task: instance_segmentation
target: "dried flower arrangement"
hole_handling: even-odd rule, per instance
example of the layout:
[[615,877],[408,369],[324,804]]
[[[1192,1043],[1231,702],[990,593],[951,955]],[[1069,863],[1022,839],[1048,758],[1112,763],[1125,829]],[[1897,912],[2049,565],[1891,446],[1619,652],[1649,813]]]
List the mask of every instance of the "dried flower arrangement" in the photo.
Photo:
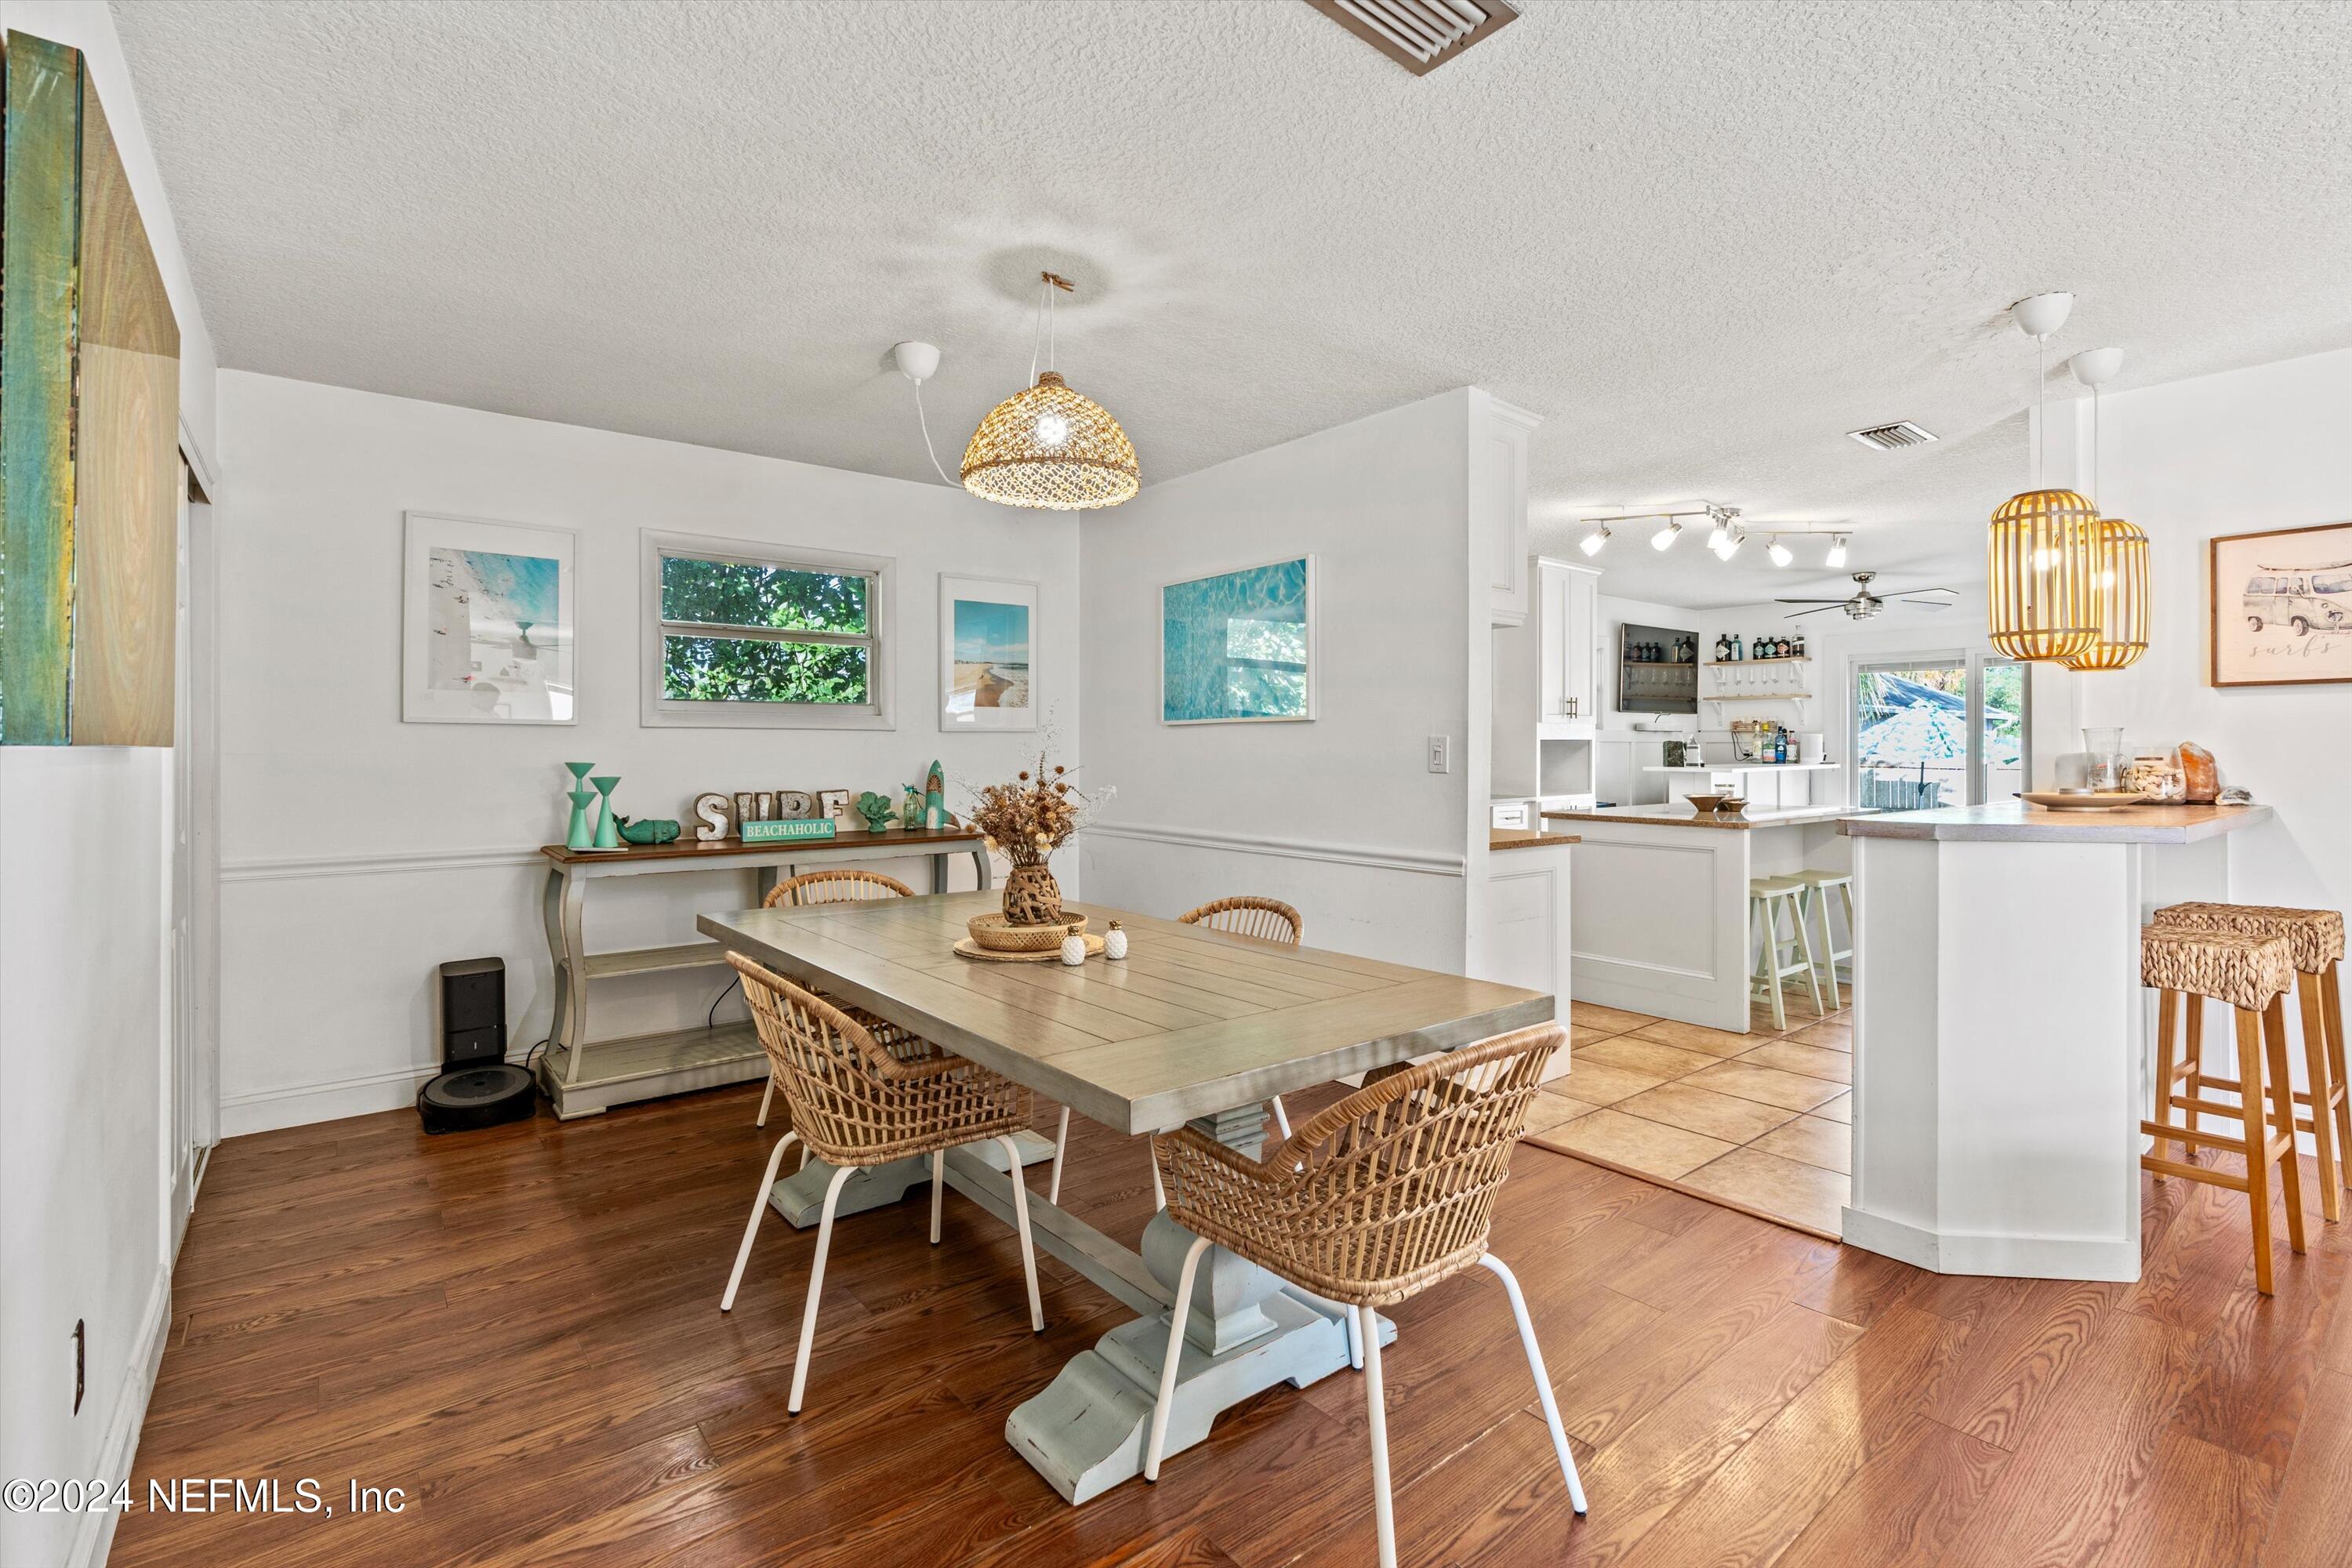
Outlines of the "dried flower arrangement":
[[1088,795],[1073,783],[1066,767],[1049,763],[1042,752],[1034,773],[1023,769],[1014,782],[989,784],[977,791],[966,813],[967,820],[986,836],[988,848],[1003,855],[1013,866],[1040,865],[1097,816],[1114,792],[1107,789]]
[[1097,816],[1116,792],[1107,787],[1089,793],[1077,788],[1066,766],[1049,763],[1051,733],[1034,773],[1024,769],[1012,783],[989,784],[974,793],[964,816],[984,834],[989,850],[1003,855],[1012,866],[1003,895],[1005,921],[1015,926],[1049,924],[1064,919],[1059,889],[1045,864],[1052,854]]

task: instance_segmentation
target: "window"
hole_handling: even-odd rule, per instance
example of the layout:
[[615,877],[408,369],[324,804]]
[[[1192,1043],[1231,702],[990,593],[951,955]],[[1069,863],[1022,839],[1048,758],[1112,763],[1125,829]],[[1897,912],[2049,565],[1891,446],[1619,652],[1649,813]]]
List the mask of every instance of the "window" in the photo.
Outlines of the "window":
[[1856,804],[1893,811],[2004,801],[2025,789],[2030,776],[2028,668],[2017,661],[1958,653],[1856,666],[1852,731]]
[[889,728],[886,646],[891,563],[888,560],[648,531],[645,534],[646,679],[642,713],[646,724],[748,727]]

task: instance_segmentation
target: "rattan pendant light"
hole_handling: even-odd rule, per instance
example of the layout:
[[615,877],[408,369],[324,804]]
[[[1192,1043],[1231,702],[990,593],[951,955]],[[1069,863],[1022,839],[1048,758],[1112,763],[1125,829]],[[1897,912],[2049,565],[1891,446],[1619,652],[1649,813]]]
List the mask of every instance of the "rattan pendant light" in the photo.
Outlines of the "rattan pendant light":
[[[2098,637],[2087,649],[2063,661],[2068,668],[2082,671],[2122,670],[2137,661],[2148,647],[2149,598],[2149,542],[2143,530],[2122,519],[2105,515],[2100,520],[2102,560],[2094,585]],[[2120,368],[2121,350],[2108,349],[2076,354],[2070,363],[2077,379],[2092,388],[2094,404],[2093,458],[2095,495],[2102,492],[2100,459],[2104,453],[2099,386]]]
[[2028,661],[2064,661],[2086,653],[2100,635],[2094,591],[2104,563],[2104,539],[2095,505],[2074,490],[2041,488],[2041,411],[2046,338],[2063,322],[2071,295],[2038,295],[2015,306],[2017,321],[2037,342],[2035,488],[2013,496],[1992,513],[1988,538],[1988,593],[1990,643],[2003,657]]
[[1055,274],[1041,272],[1040,332],[1045,345],[1046,368],[1040,374],[1033,353],[1032,384],[993,407],[975,430],[961,465],[961,480],[967,490],[990,501],[1024,508],[1074,510],[1114,506],[1134,497],[1139,487],[1139,469],[1133,446],[1117,421],[1100,405],[1071,389],[1052,365],[1053,299],[1056,291],[1070,291],[1073,286]]

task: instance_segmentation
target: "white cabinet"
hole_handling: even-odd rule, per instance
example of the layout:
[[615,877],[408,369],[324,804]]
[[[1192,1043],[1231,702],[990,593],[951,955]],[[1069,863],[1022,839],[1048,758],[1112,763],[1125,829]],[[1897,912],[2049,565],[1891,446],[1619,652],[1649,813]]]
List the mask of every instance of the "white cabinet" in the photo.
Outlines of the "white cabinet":
[[1475,537],[1481,542],[1489,568],[1488,595],[1491,625],[1516,626],[1527,622],[1534,606],[1529,568],[1528,494],[1528,449],[1539,416],[1474,390],[1470,475],[1470,504]]
[[1601,700],[1597,686],[1598,573],[1592,569],[1538,557],[1531,565],[1542,617],[1538,739],[1591,739],[1595,731]]

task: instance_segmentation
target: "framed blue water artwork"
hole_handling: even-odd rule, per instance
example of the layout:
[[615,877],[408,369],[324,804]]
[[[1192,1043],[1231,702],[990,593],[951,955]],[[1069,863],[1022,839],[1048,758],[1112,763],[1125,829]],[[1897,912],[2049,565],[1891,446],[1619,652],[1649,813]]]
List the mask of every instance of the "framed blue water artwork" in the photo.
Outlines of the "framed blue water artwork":
[[1311,721],[1315,716],[1314,557],[1303,555],[1165,584],[1161,589],[1161,720],[1168,724]]

